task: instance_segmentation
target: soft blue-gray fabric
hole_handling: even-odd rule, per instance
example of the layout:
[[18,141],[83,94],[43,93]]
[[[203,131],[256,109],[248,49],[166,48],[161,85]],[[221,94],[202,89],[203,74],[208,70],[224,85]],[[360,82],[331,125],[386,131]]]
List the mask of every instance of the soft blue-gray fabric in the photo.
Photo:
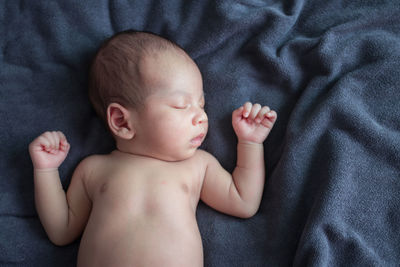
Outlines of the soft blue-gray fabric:
[[60,168],[63,185],[67,188],[72,173],[78,162],[90,154],[110,152],[114,146],[112,139],[90,105],[87,95],[87,74],[90,61],[101,42],[116,32],[129,29],[152,31],[177,42],[194,58],[203,74],[210,129],[203,148],[215,155],[227,170],[233,170],[236,158],[236,138],[231,125],[231,111],[248,100],[270,106],[278,112],[278,121],[265,143],[265,161],[267,173],[264,195],[259,211],[254,218],[243,220],[221,214],[200,203],[197,216],[203,241],[206,266],[397,266],[400,258],[400,15],[400,1],[346,0],[317,1],[297,0],[218,0],[114,1],[96,0],[44,1],[2,0],[0,7],[0,266],[75,266],[79,240],[69,246],[56,247],[48,239],[38,219],[34,205],[32,167],[28,153],[28,143],[45,130],[60,130],[65,132],[72,146],[69,156]]

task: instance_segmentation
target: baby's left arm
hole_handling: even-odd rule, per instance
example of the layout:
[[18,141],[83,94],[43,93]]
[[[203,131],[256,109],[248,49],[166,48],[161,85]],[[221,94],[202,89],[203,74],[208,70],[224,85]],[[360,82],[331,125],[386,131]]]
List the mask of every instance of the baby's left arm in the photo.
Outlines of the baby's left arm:
[[262,107],[258,104],[252,104],[248,102],[241,107],[234,111],[232,115],[232,121],[233,127],[238,138],[237,153],[237,163],[232,175],[222,168],[222,167],[214,157],[208,154],[207,158],[207,168],[201,193],[201,199],[210,206],[222,212],[235,216],[245,218],[253,216],[257,211],[260,204],[264,186],[265,176],[265,169],[263,143],[271,130],[276,120],[277,116],[276,112],[266,106]]

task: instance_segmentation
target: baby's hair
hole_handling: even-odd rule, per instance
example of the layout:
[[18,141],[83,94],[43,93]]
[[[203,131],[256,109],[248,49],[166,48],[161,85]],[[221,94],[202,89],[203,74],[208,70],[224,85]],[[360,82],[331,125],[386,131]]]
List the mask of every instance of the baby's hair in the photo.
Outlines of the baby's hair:
[[107,121],[106,111],[109,104],[115,102],[127,107],[138,108],[142,105],[150,90],[145,86],[139,63],[145,57],[152,56],[158,52],[174,50],[187,55],[183,49],[175,43],[169,40],[150,32],[145,32],[130,30],[126,31],[120,32],[105,40],[97,52],[90,67],[89,80],[89,97],[95,110],[102,119]]

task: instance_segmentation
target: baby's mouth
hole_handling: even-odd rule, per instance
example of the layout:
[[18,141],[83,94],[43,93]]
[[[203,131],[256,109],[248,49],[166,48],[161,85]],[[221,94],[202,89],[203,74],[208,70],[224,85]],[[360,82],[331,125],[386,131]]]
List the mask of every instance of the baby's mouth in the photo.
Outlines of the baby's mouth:
[[190,141],[193,146],[197,147],[201,145],[204,139],[205,135],[204,133],[201,133]]

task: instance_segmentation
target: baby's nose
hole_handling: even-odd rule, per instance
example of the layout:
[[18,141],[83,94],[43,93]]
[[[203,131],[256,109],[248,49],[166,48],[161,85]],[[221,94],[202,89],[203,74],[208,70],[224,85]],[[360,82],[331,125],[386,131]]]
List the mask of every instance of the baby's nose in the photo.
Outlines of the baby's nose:
[[193,119],[193,125],[196,125],[208,122],[208,118],[206,113],[205,113],[203,109],[202,111],[195,115]]

